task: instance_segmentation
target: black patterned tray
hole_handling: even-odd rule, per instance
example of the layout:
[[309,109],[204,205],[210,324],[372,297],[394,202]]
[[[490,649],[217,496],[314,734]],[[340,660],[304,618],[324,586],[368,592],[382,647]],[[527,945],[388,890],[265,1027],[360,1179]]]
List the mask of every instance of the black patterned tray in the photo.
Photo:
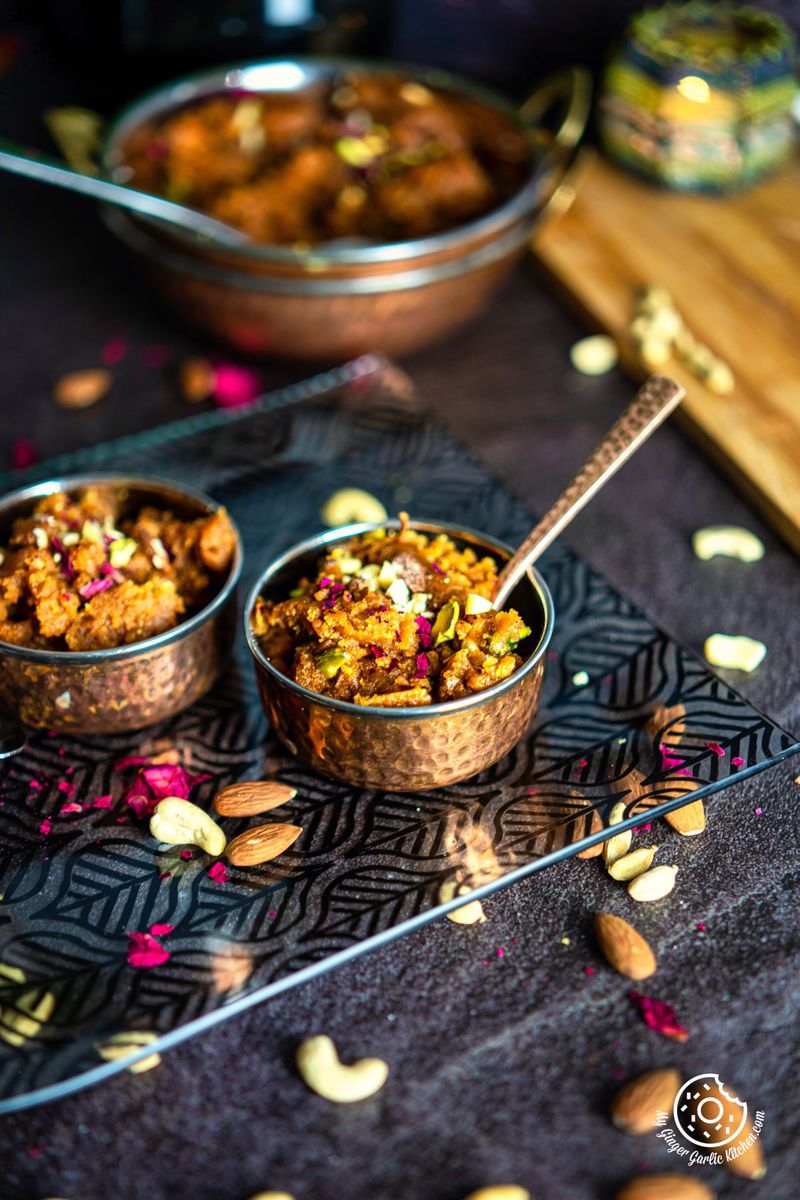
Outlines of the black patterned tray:
[[[797,743],[673,642],[562,543],[550,550],[541,565],[554,595],[557,619],[542,705],[530,735],[503,761],[482,776],[448,789],[414,794],[358,792],[306,771],[268,734],[243,642],[225,680],[187,713],[143,735],[104,739],[37,736],[4,773],[0,802],[0,1050],[0,1112],[31,1105],[97,1082],[134,1061],[103,1062],[95,1047],[117,1031],[144,1030],[159,1034],[159,1050],[438,916],[463,901],[438,902],[441,884],[458,876],[484,895],[586,846],[593,814],[624,798],[629,822],[675,807],[688,790],[705,796],[800,749]],[[247,554],[245,586],[267,558],[319,528],[319,508],[333,489],[357,484],[417,516],[471,526],[517,544],[532,520],[477,460],[421,410],[406,375],[372,357],[270,397],[245,414],[211,414],[50,463],[29,475],[102,467],[168,475],[203,488],[228,505],[243,532]],[[112,767],[119,758],[165,743],[180,750],[187,765],[212,777],[193,794],[203,804],[224,785],[242,778],[280,777],[299,792],[279,817],[302,825],[303,837],[276,862],[214,882],[205,856],[162,851],[122,802],[123,774]],[[135,970],[127,963],[128,934],[155,924],[175,926],[163,940],[171,956],[161,967]],[[7,1044],[16,1004],[46,995],[54,997],[50,1019],[18,1045]],[[76,801],[111,793],[114,806],[62,817],[64,782],[74,784]],[[673,709],[669,718],[652,716],[665,704]]]

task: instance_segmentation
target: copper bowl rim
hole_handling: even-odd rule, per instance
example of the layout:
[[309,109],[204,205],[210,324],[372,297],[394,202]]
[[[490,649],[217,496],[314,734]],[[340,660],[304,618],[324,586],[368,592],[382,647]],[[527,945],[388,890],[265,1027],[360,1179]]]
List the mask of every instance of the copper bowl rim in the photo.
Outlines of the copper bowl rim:
[[[242,572],[243,556],[241,533],[231,518],[236,540],[236,549],[233,562],[224,583],[207,605],[183,622],[159,635],[127,645],[94,651],[59,651],[20,646],[0,640],[0,654],[40,664],[50,664],[54,666],[97,665],[145,655],[182,639],[204,624],[223,608],[236,587]],[[69,491],[99,483],[154,491],[154,500],[166,492],[193,502],[210,514],[217,511],[223,506],[201,491],[160,476],[137,475],[108,472],[97,472],[53,478],[9,492],[0,499],[0,519],[8,518],[15,508],[38,498],[60,491]]]
[[[529,568],[527,579],[542,606],[544,625],[540,639],[532,653],[512,676],[474,695],[424,706],[383,708],[379,706],[363,706],[317,693],[295,682],[278,670],[263,653],[252,631],[250,617],[257,598],[271,578],[295,559],[331,544],[380,528],[400,528],[397,518],[384,521],[352,524],[314,536],[294,545],[270,563],[260,575],[248,594],[244,607],[244,628],[247,645],[257,664],[281,686],[305,700],[327,708],[361,718],[389,720],[429,719],[477,707],[514,688],[542,661],[551,640],[555,621],[553,599],[548,586],[536,567]],[[514,552],[507,544],[469,527],[422,520],[414,520],[409,523],[413,529],[426,533],[445,533],[454,538],[471,542],[499,555],[510,557]]]
[[[171,80],[142,94],[120,110],[107,125],[100,153],[101,167],[112,180],[121,138],[144,121],[206,96],[246,85],[246,72],[275,72],[293,80],[291,86],[249,86],[254,91],[289,93],[306,88],[321,79],[350,70],[376,74],[401,74],[412,81],[447,90],[472,99],[507,118],[529,135],[535,130],[515,106],[495,92],[449,72],[421,65],[335,56],[308,56],[290,58],[245,60],[195,72]],[[405,241],[381,242],[369,246],[344,247],[324,242],[302,249],[256,242],[241,249],[225,247],[225,255],[230,261],[297,264],[318,272],[326,266],[355,265],[410,261],[451,249],[457,251],[467,242],[489,238],[534,214],[549,175],[548,160],[551,156],[548,148],[539,152],[532,143],[529,173],[518,190],[483,216],[439,233]],[[169,240],[197,253],[217,247],[175,227],[168,230]],[[163,223],[143,217],[129,222],[168,233]]]

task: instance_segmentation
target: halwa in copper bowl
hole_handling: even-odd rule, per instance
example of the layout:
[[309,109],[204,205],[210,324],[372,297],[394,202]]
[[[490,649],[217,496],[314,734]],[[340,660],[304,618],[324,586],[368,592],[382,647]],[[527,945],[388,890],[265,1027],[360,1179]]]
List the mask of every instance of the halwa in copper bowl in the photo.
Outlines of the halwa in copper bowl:
[[[93,542],[84,529],[67,535],[68,546],[53,540],[42,517],[29,521],[35,509],[63,493],[74,499],[90,489],[111,489],[122,498],[121,516],[137,514],[145,528],[149,513],[172,514],[175,530],[217,520],[224,512],[214,500],[197,491],[154,477],[101,474],[54,479],[14,491],[0,500],[0,545],[6,546],[13,526],[28,532],[26,542],[34,561],[22,583],[13,580],[20,555],[11,549],[0,569],[5,578],[2,627],[13,640],[0,640],[0,708],[28,726],[75,733],[116,733],[139,729],[177,714],[200,698],[216,680],[230,651],[234,629],[234,592],[242,567],[241,539],[233,523],[225,518],[229,544],[220,568],[201,578],[195,595],[175,601],[159,583],[159,558],[143,571],[155,581],[151,588],[136,584],[136,556],[143,553],[135,538],[110,536],[100,525],[98,554],[107,558],[99,569],[89,566]],[[107,603],[113,587],[120,596],[127,587],[128,616]],[[174,552],[156,537],[147,548],[169,558]],[[51,622],[44,637],[34,607]],[[137,628],[161,631],[134,641]],[[147,616],[154,604],[162,604],[161,614]],[[129,618],[129,628],[118,626]]]
[[[100,165],[108,177],[197,206],[251,233],[256,239],[239,249],[221,248],[167,224],[116,209],[106,210],[107,225],[142,259],[147,275],[170,307],[195,327],[249,355],[341,360],[372,350],[400,356],[438,339],[480,313],[525,246],[567,167],[588,115],[588,76],[574,69],[547,82],[520,111],[487,89],[433,69],[328,59],[248,62],[209,70],[169,83],[133,102],[108,128]],[[409,111],[385,126],[368,112],[369,128],[355,127],[353,111],[331,111],[331,98],[350,90],[357,79],[377,89],[395,79]],[[466,113],[480,147],[453,148],[439,110]],[[277,143],[277,159],[266,173],[250,177],[241,145],[263,155]],[[543,111],[556,105],[564,111],[554,135],[536,126]],[[231,187],[203,187],[202,171],[229,169]],[[302,221],[308,186],[321,197],[314,213]],[[367,191],[370,221],[355,212]],[[324,148],[318,130],[334,125]],[[379,188],[368,183],[372,168],[379,172]],[[165,176],[160,159],[169,155],[170,174]],[[283,120],[269,122],[271,103]],[[316,117],[305,112],[324,97]],[[359,100],[355,118],[366,110]]]
[[[352,785],[392,791],[411,791],[448,785],[468,778],[493,765],[510,752],[525,733],[538,704],[546,655],[555,622],[552,598],[543,577],[533,568],[510,596],[508,607],[518,611],[531,633],[516,647],[521,663],[507,678],[474,694],[418,707],[363,705],[313,691],[281,671],[265,652],[252,621],[260,597],[283,601],[304,577],[314,579],[317,561],[333,547],[380,528],[398,529],[399,521],[355,524],[320,535],[298,544],[270,564],[253,587],[245,604],[245,635],[253,658],[262,703],[275,731],[290,751],[316,770]],[[425,521],[412,521],[410,528],[433,537],[444,533],[459,547],[468,547],[503,564],[512,554],[508,547],[484,534]]]

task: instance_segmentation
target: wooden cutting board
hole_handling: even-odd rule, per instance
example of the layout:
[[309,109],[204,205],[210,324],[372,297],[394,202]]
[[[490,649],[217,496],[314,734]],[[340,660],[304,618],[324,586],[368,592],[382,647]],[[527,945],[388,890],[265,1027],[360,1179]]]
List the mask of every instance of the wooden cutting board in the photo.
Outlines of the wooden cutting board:
[[781,175],[744,194],[725,198],[679,194],[661,190],[627,175],[593,152],[587,152],[570,180],[576,200],[562,216],[553,217],[538,233],[532,246],[536,257],[594,325],[617,339],[623,365],[638,379],[648,374],[627,332],[636,291],[646,285],[666,287],[692,333],[728,363],[737,379],[734,393],[726,398],[714,395],[674,358],[662,370],[683,383],[688,394],[676,416],[726,470],[790,545],[800,553],[800,163],[794,161]]

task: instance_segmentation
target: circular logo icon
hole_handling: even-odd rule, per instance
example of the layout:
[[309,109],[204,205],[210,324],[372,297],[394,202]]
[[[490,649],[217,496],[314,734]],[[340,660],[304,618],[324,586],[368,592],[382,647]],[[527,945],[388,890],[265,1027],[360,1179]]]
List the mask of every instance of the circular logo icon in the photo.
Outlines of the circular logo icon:
[[695,1076],[683,1084],[676,1096],[673,1108],[673,1115],[677,1128],[684,1138],[695,1145],[712,1148],[725,1146],[739,1136],[744,1126],[747,1115],[747,1104],[728,1093],[718,1075],[710,1073]]

